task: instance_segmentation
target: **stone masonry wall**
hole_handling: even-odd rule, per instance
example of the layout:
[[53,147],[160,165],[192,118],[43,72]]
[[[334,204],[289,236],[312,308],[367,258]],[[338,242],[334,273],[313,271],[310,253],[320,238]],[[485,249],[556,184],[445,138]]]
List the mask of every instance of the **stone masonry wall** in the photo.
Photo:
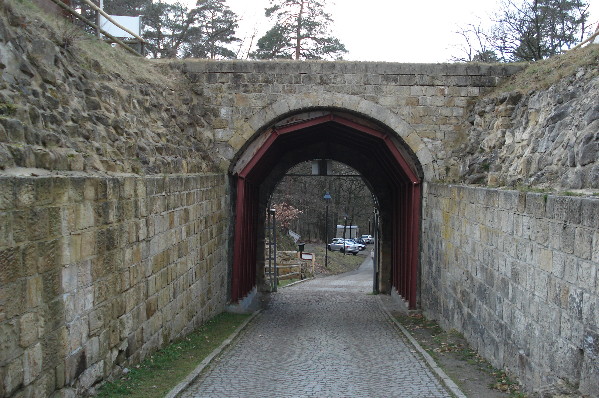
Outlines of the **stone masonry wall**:
[[234,61],[186,60],[180,68],[191,82],[191,88],[201,99],[201,116],[208,124],[199,131],[214,140],[214,147],[225,166],[258,131],[285,117],[313,109],[330,109],[343,110],[368,117],[377,122],[385,124],[404,140],[418,159],[429,179],[444,178],[450,174],[457,175],[460,157],[451,153],[467,142],[467,132],[470,126],[467,120],[468,109],[479,96],[489,91],[504,79],[520,70],[522,66],[508,65],[449,64],[409,64],[370,62],[336,62]]
[[15,168],[36,168],[50,170],[95,173],[111,172],[145,174],[219,172],[211,155],[212,142],[198,129],[207,123],[199,116],[202,112],[196,96],[184,85],[179,84],[184,80],[180,74],[164,63],[153,63],[94,41],[64,22],[56,24],[45,20],[48,16],[32,7],[21,10],[26,4],[8,0],[0,4],[0,170]]
[[221,175],[143,176],[114,177],[64,176],[37,177],[0,177],[0,397],[27,396],[46,397],[58,389],[66,397],[81,396],[97,382],[131,364],[137,362],[162,345],[190,331],[223,310],[226,298],[228,204],[226,200],[226,177]]
[[525,93],[511,92],[477,101],[470,118],[472,126],[468,133],[468,146],[462,150],[462,164],[460,168],[460,179],[468,183],[480,183],[495,186],[536,186],[567,190],[576,189],[599,190],[599,73],[596,66],[599,61],[599,46],[583,50],[594,54],[597,61],[591,65],[579,67],[575,74],[563,78],[547,89]]
[[461,331],[480,353],[498,367],[508,369],[519,377],[530,390],[544,391],[562,380],[593,396],[599,393],[599,199],[436,184],[428,184],[422,221],[421,304],[427,315],[439,320],[445,327]]

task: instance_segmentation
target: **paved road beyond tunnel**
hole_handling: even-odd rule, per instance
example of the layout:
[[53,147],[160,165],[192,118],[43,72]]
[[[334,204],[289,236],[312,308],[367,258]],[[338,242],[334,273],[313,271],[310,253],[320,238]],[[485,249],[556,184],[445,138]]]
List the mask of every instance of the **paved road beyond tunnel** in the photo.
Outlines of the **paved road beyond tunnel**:
[[250,325],[230,349],[214,362],[210,369],[183,393],[182,397],[367,397],[386,397],[419,398],[452,397],[411,345],[407,343],[382,309],[376,296],[367,294],[372,290],[372,262],[368,258],[357,271],[335,276],[312,280],[283,289],[272,295],[269,305]]

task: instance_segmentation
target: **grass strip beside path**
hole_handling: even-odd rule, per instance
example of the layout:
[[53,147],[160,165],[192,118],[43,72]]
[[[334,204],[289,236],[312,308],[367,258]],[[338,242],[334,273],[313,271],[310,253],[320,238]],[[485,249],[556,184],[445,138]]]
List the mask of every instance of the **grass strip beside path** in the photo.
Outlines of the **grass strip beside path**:
[[97,396],[102,398],[121,397],[125,396],[133,398],[137,397],[142,398],[163,397],[192,371],[214,350],[236,330],[250,315],[226,313],[222,313],[204,324],[198,330],[158,351],[146,359],[140,364],[132,367],[129,373],[114,381],[105,384],[100,388]]

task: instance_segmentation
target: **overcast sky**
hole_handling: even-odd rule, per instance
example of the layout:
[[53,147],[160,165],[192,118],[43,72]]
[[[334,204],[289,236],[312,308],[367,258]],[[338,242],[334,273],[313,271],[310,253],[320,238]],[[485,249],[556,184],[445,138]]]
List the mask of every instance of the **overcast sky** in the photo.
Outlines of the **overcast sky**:
[[[460,39],[455,33],[458,27],[479,20],[488,21],[490,16],[499,6],[499,0],[328,0],[329,10],[335,22],[332,28],[333,35],[340,39],[349,51],[343,58],[347,60],[368,61],[412,62],[432,63],[449,61],[453,55],[460,55],[456,45],[460,43]],[[250,42],[252,32],[257,31],[254,43],[270,28],[271,24],[264,16],[264,10],[269,4],[269,0],[226,0],[227,5],[242,19],[239,24],[238,37],[245,40],[242,53],[247,53],[246,49]],[[591,19],[596,23],[599,12],[599,1],[591,0]],[[191,7],[195,5],[195,0],[179,0]]]

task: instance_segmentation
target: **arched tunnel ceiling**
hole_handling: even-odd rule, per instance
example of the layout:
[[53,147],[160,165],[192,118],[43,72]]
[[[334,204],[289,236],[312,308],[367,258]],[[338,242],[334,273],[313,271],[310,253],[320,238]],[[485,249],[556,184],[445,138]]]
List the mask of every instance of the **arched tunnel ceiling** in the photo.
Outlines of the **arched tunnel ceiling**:
[[421,193],[420,178],[414,166],[404,154],[410,150],[401,151],[393,140],[392,134],[365,126],[334,114],[323,116],[290,124],[277,126],[265,131],[248,151],[244,152],[234,167],[236,178],[236,213],[231,295],[233,301],[245,297],[255,287],[258,273],[256,266],[257,252],[262,246],[258,238],[258,231],[263,229],[259,219],[276,184],[293,165],[306,160],[325,158],[342,162],[356,169],[368,184],[377,200],[381,218],[380,229],[381,263],[380,275],[378,281],[380,291],[389,293],[394,286],[400,296],[408,300],[410,308],[415,308],[416,304],[419,237],[418,233]]
[[314,159],[330,159],[344,163],[356,169],[363,177],[368,185],[380,201],[389,196],[393,191],[413,182],[415,174],[410,178],[398,163],[396,156],[391,151],[384,138],[384,134],[379,132],[367,133],[358,129],[360,127],[352,123],[348,125],[340,122],[338,117],[331,120],[312,123],[300,123],[293,125],[286,131],[285,126],[279,127],[281,132],[275,132],[276,138],[249,171],[246,177],[258,184],[265,184],[266,191],[271,191],[276,183],[284,176],[288,169],[298,163]]

